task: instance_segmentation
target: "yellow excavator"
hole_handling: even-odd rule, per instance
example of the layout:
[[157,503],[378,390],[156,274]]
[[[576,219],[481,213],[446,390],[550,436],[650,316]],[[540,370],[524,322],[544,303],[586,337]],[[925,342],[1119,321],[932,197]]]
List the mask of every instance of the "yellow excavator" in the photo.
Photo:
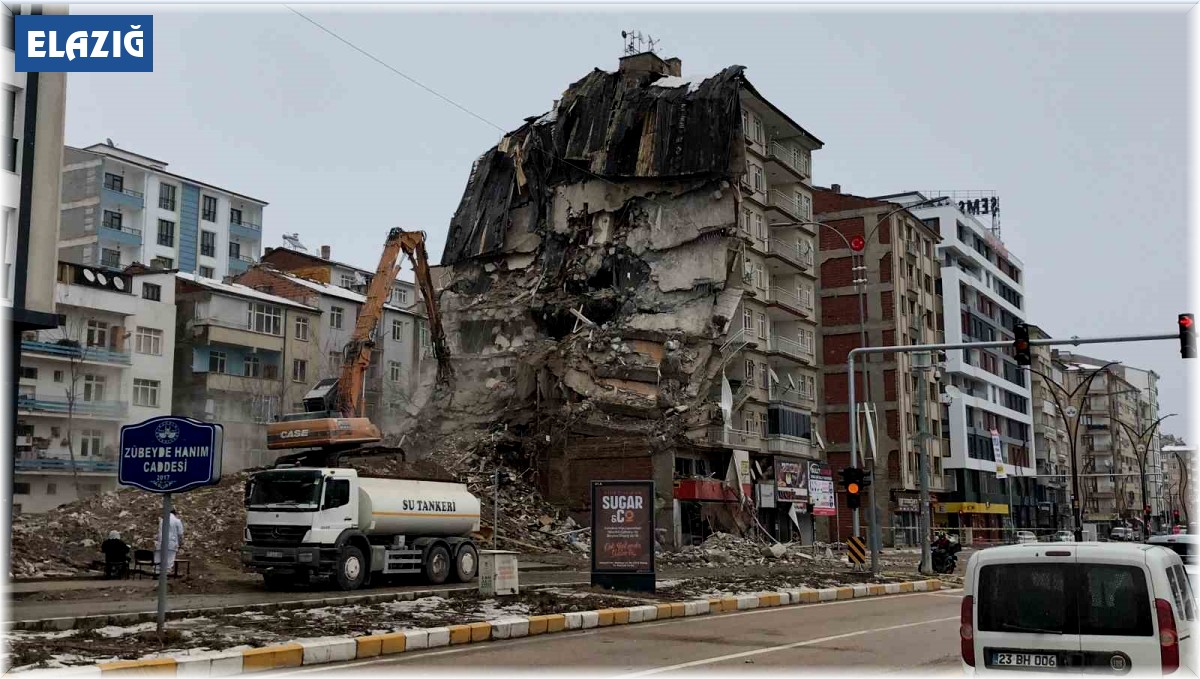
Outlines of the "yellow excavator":
[[403,452],[398,449],[375,445],[382,441],[381,429],[365,415],[364,384],[384,307],[401,266],[400,253],[406,255],[413,264],[415,277],[425,303],[430,336],[437,365],[437,381],[440,386],[451,382],[453,375],[427,257],[424,232],[395,228],[389,232],[375,275],[368,285],[365,301],[359,312],[354,332],[345,348],[339,377],[322,379],[303,398],[304,412],[289,414],[267,426],[267,447],[271,450],[306,449],[277,459],[276,465],[298,463],[307,466],[332,467],[342,455],[365,455]]

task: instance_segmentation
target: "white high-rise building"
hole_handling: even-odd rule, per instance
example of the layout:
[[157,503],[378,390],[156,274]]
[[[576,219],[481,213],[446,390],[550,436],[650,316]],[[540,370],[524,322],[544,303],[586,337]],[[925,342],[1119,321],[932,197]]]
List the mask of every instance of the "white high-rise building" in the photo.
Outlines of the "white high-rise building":
[[[957,476],[957,490],[937,507],[946,516],[934,517],[941,525],[990,531],[1000,538],[1000,528],[1036,526],[1036,505],[1034,487],[1036,467],[1032,430],[1031,391],[1027,373],[1002,349],[947,351],[943,388],[954,387],[942,417],[948,421],[949,455],[942,467]],[[1025,320],[1024,269],[1022,262],[1008,251],[998,236],[997,201],[991,194],[963,197],[951,194],[947,205],[913,208],[912,213],[942,233],[937,252],[941,261],[941,287],[946,344],[1013,340],[1015,323]],[[934,196],[913,192],[887,198],[901,204],[913,204]],[[994,435],[999,437],[1000,460],[994,449]],[[997,478],[1001,467],[1006,478]]]

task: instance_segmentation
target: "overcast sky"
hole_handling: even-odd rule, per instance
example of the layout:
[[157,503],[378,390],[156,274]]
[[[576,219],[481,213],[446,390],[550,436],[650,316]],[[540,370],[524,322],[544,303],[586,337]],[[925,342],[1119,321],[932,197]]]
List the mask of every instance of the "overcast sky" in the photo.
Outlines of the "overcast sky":
[[[682,58],[684,76],[713,73],[731,64],[742,64],[758,90],[826,144],[813,158],[814,183],[865,196],[926,189],[996,190],[1001,199],[1005,245],[1025,263],[1028,318],[1056,337],[1172,332],[1177,312],[1185,311],[1187,38],[1186,6],[1134,11],[1029,8],[1000,12],[963,8],[820,10],[815,8],[689,9],[651,13],[624,6],[607,9],[452,9],[435,11],[383,6],[344,8],[298,4],[297,8],[351,42],[506,130],[547,111],[564,89],[594,68],[614,70],[622,50],[621,29],[639,30],[661,40],[659,54]],[[433,258],[440,256],[448,223],[461,197],[472,162],[501,136],[495,128],[449,105],[345,45],[282,6],[155,9],[154,74],[71,74],[68,86],[67,143],[81,147],[111,137],[118,146],[164,160],[178,173],[266,200],[264,246],[279,246],[281,233],[298,232],[309,249],[330,243],[334,257],[372,270],[388,227],[427,230]],[[1165,430],[1186,432],[1186,395],[1176,341],[1085,347],[1079,351],[1157,371],[1163,412],[1177,412]],[[75,6],[71,13],[147,13],[147,6]]]

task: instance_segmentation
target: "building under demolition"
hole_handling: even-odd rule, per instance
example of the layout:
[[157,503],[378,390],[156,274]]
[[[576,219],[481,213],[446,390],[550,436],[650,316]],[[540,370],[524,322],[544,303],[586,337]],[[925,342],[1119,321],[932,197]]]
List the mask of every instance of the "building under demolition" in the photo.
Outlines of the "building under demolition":
[[[475,162],[435,276],[457,378],[454,388],[431,404],[445,433],[476,429],[508,440],[507,452],[534,469],[546,498],[581,513],[587,512],[591,480],[652,478],[656,483],[656,524],[664,546],[688,545],[715,530],[765,530],[782,538],[812,539],[805,478],[812,462],[817,462],[817,334],[810,154],[823,144],[760,95],[736,65],[700,80],[680,78],[681,62],[646,53],[624,57],[617,73],[596,70],[570,86],[550,111],[510,133]],[[788,469],[787,483],[774,481],[776,468]]]

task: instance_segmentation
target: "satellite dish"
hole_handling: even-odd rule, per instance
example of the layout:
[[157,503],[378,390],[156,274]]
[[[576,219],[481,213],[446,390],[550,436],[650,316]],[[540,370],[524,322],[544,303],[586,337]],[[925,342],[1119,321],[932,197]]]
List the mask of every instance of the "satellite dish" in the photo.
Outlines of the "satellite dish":
[[946,385],[944,392],[944,396],[951,400],[961,397],[961,392],[958,388],[953,385]]
[[108,281],[106,276],[102,273],[97,272],[96,276],[98,281],[102,285],[107,285]]
[[111,280],[113,281],[113,285],[117,290],[124,291],[126,287],[125,280],[119,277],[115,277]]
[[84,277],[87,281],[92,283],[96,282],[96,275],[92,270],[88,269],[84,269],[83,272]]

